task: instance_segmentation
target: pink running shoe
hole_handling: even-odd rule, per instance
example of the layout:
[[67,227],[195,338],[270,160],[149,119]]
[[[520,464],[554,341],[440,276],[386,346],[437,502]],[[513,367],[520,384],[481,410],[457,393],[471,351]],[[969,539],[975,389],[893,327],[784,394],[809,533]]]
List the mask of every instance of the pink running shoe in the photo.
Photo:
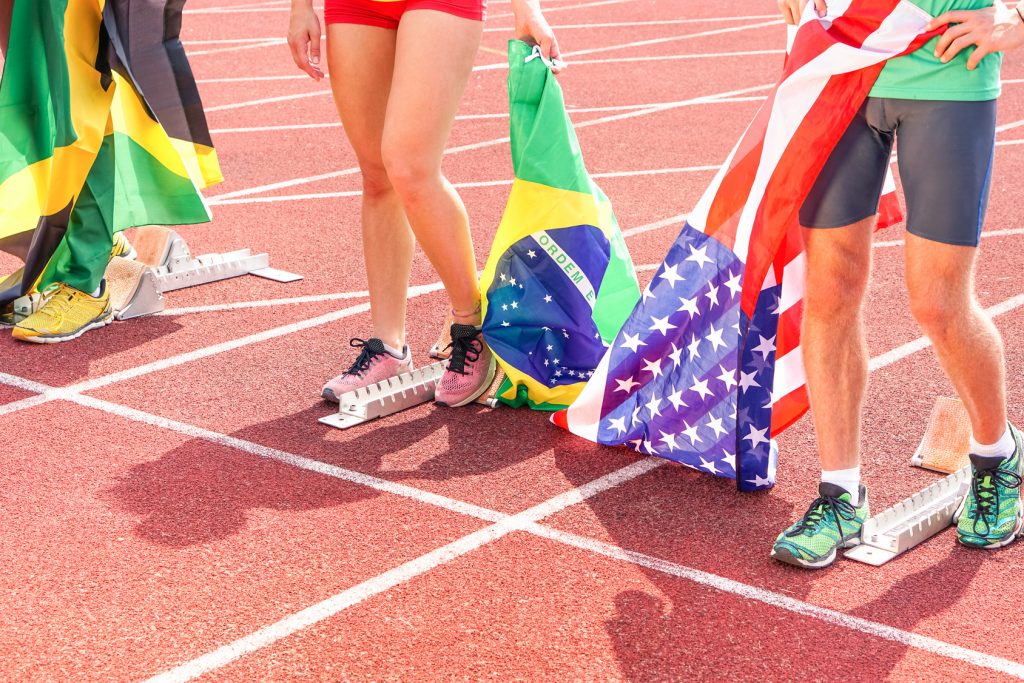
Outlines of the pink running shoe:
[[488,389],[494,378],[496,370],[496,364],[493,354],[484,341],[480,327],[455,323],[451,327],[451,354],[447,362],[445,371],[438,383],[435,394],[436,403],[450,407],[461,407],[474,401]]
[[387,351],[383,342],[376,338],[365,340],[355,338],[349,341],[352,347],[361,349],[359,356],[349,369],[326,384],[322,391],[322,398],[338,404],[341,394],[358,389],[413,370],[412,358],[408,346],[404,350],[404,358],[397,358]]

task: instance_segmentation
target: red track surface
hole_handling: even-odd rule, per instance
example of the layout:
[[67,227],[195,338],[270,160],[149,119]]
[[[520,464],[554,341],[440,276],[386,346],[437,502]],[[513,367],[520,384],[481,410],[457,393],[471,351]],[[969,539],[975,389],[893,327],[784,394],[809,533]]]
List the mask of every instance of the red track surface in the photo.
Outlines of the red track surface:
[[[340,127],[247,132],[238,129],[335,122],[327,87],[297,78],[285,46],[207,41],[274,39],[285,32],[286,1],[190,0],[184,29],[227,179],[211,196],[228,195],[213,223],[182,230],[196,253],[246,247],[271,252],[272,264],[307,276],[291,286],[249,278],[172,293],[171,309],[241,302],[264,303],[232,311],[177,311],[100,330],[73,344],[38,348],[0,340],[0,431],[4,433],[0,591],[0,680],[135,680],[176,669],[179,679],[478,679],[657,680],[732,679],[972,680],[1024,675],[1019,636],[1024,625],[1024,545],[988,554],[958,548],[948,532],[879,570],[843,560],[830,570],[810,574],[775,564],[766,557],[772,539],[810,500],[818,469],[807,419],[783,435],[778,487],[769,493],[738,495],[732,485],[670,464],[643,474],[627,450],[592,447],[547,425],[542,414],[508,410],[415,408],[385,421],[339,432],[315,422],[331,410],[317,398],[320,385],[344,363],[347,338],[367,332],[356,197],[285,197],[350,192],[360,188]],[[774,18],[771,0],[679,4],[678,0],[546,0],[571,66],[561,78],[591,172],[623,174],[601,180],[627,232],[688,211],[711,176],[703,167],[719,164],[759,104],[741,99],[639,114],[644,106],[752,88],[774,81],[785,36]],[[936,479],[906,465],[935,397],[952,392],[928,349],[904,353],[872,375],[866,434],[866,477],[879,510]],[[476,145],[449,155],[444,165],[454,183],[509,179],[506,119],[482,116],[506,111],[503,70],[475,73],[449,146]],[[986,307],[1011,300],[997,322],[1008,338],[1011,415],[1019,423],[1024,399],[1024,300],[1020,291],[1021,236],[1012,233],[985,237],[977,287]],[[902,246],[877,246],[869,315],[871,353],[877,357],[919,338],[902,287]],[[987,232],[1019,230],[1024,145],[1006,143],[999,148]],[[464,188],[481,264],[502,211],[507,186]],[[422,360],[443,318],[443,295],[435,291],[410,300],[409,341]],[[658,263],[677,232],[665,227],[640,231],[626,240],[637,265]],[[499,63],[509,27],[508,4],[494,0],[479,65]],[[1024,84],[1006,84],[999,123],[1024,119]],[[607,475],[620,476],[583,501],[558,497]],[[349,174],[256,192],[251,189],[346,169]],[[413,284],[432,284],[437,278],[421,255],[414,266]],[[78,391],[42,403],[35,383]],[[1024,77],[1019,55],[1011,55],[1003,78]],[[999,133],[1000,142],[1022,141],[1021,126]],[[319,295],[313,302],[272,301]],[[878,239],[900,240],[899,227]]]

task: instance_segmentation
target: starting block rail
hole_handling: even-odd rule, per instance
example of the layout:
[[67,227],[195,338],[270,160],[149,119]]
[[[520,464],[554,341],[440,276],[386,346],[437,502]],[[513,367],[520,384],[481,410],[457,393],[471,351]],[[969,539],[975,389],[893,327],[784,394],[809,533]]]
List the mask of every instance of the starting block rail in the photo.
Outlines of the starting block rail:
[[436,385],[444,370],[444,363],[438,362],[397,376],[367,387],[343,394],[339,398],[339,409],[338,413],[320,419],[319,422],[340,429],[344,429],[405,410],[434,399]]
[[845,557],[876,566],[880,566],[944,530],[954,522],[955,515],[969,488],[972,474],[970,467],[965,467],[865,521],[862,531],[861,544],[847,551]]

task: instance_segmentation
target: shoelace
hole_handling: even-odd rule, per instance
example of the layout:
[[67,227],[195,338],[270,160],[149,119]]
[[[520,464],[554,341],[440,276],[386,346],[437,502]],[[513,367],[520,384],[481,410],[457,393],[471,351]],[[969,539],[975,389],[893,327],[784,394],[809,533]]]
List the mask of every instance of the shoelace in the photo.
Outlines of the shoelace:
[[811,504],[803,517],[786,535],[792,537],[815,531],[826,517],[827,513],[831,513],[839,531],[840,536],[844,536],[842,524],[843,521],[852,522],[856,517],[856,508],[848,501],[827,496],[819,496]]
[[[973,522],[974,533],[985,537],[991,530],[990,519],[994,519],[998,512],[1000,505],[999,485],[1008,488],[1019,488],[1023,481],[1021,476],[1012,470],[1004,469],[1001,465],[991,468],[977,469],[972,481],[972,490],[976,503],[975,516]],[[984,531],[979,531],[979,523],[983,524]]]
[[475,363],[479,358],[483,349],[479,336],[474,336],[470,337],[463,337],[453,338],[451,343],[446,349],[451,349],[451,353],[447,369],[461,375],[467,375],[468,373],[465,368],[467,360],[471,363]]
[[382,349],[370,348],[369,341],[357,338],[353,338],[350,341],[350,347],[362,349],[356,360],[346,373],[360,377],[370,368],[376,358],[386,352]]
[[56,312],[63,314],[67,312],[71,307],[74,297],[73,291],[68,291],[66,296],[57,298],[64,289],[61,283],[54,283],[44,288],[41,292],[41,300],[39,306],[40,310],[47,305],[56,308]]

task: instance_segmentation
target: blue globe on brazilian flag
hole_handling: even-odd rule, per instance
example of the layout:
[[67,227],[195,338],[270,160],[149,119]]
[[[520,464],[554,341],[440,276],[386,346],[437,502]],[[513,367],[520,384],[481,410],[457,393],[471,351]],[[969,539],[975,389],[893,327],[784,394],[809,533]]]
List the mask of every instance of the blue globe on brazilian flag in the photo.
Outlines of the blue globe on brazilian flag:
[[641,295],[634,268],[608,199],[588,175],[558,81],[532,48],[519,40],[509,42],[509,89],[512,157],[516,177],[481,280],[485,337],[506,375],[497,397],[508,405],[547,410],[563,409],[575,400]]

